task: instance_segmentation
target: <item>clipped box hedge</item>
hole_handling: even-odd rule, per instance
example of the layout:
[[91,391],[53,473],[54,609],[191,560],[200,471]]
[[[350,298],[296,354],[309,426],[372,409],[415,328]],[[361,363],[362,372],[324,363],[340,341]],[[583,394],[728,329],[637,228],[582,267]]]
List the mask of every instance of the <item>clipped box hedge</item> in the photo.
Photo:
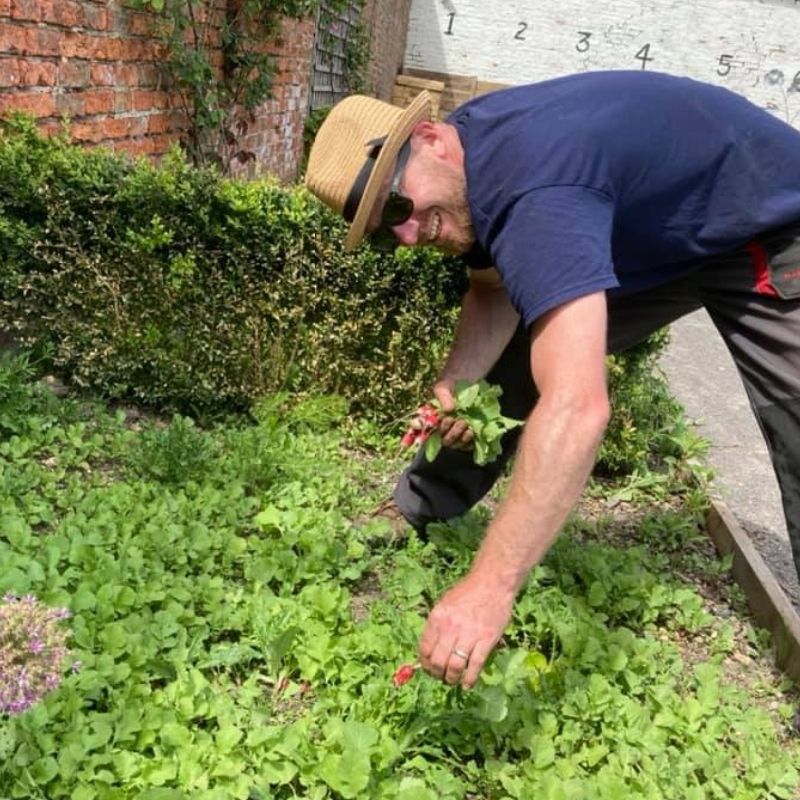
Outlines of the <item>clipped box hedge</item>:
[[30,121],[17,117],[5,122],[0,137],[0,289],[4,323],[24,342],[49,351],[53,362],[76,384],[108,396],[196,412],[248,407],[258,397],[277,390],[341,393],[354,407],[389,419],[415,405],[432,379],[453,329],[454,315],[465,285],[464,269],[451,267],[435,252],[399,251],[397,257],[379,256],[365,248],[353,255],[342,253],[342,223],[302,188],[285,188],[270,180],[250,182],[230,180],[192,167],[175,151],[159,167],[103,150],[83,150],[59,138],[42,138]]

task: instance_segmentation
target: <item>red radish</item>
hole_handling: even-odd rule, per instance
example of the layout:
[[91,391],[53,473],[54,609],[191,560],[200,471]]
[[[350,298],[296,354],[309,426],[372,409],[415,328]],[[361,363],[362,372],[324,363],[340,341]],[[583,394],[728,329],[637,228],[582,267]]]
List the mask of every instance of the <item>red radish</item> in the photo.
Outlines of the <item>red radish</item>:
[[440,422],[439,412],[432,404],[424,404],[419,407],[416,412],[416,419],[414,423],[417,427],[410,427],[403,436],[401,442],[401,448],[407,448],[413,445],[424,443],[429,437],[433,430],[437,428]]
[[438,412],[435,407],[429,404],[424,404],[417,409],[417,414],[425,428],[434,428],[438,426],[440,420]]
[[400,687],[407,683],[414,677],[416,670],[416,665],[404,664],[399,667],[394,674],[392,681],[396,687]]
[[420,432],[413,429],[409,429],[402,438],[401,443],[401,448],[406,448],[411,446],[416,443],[419,433]]

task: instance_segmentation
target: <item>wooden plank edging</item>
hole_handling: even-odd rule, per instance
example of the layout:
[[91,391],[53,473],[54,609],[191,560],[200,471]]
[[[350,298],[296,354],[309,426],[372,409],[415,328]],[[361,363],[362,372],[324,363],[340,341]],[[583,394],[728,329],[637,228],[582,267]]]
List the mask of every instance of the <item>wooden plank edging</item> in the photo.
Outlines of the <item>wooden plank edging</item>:
[[733,554],[732,575],[745,594],[755,621],[771,633],[776,665],[794,680],[800,681],[800,617],[747,535],[725,503],[713,498],[706,519],[708,532],[718,551],[722,556]]

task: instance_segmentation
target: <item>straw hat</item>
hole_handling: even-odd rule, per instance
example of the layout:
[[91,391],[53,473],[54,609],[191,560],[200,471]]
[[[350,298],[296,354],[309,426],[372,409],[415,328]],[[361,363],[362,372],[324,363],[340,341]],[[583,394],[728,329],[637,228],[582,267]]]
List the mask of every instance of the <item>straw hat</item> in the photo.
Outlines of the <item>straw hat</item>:
[[[335,105],[320,128],[310,152],[305,179],[306,186],[324,202],[351,222],[343,247],[348,251],[353,250],[363,236],[375,203],[394,164],[399,151],[419,122],[431,119],[433,100],[428,91],[422,91],[407,108],[403,109],[377,99],[360,95],[349,96]],[[359,199],[357,183],[364,184]]]

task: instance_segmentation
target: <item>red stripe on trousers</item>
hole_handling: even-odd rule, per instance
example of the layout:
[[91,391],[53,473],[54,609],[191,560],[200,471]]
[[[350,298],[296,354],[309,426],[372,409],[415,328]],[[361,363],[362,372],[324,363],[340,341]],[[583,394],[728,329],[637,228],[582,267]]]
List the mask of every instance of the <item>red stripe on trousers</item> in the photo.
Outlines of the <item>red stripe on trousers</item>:
[[755,283],[754,288],[757,293],[768,296],[778,297],[778,293],[773,286],[770,281],[768,266],[768,258],[763,245],[756,241],[752,241],[745,244],[745,249],[750,253],[753,263],[755,278]]

